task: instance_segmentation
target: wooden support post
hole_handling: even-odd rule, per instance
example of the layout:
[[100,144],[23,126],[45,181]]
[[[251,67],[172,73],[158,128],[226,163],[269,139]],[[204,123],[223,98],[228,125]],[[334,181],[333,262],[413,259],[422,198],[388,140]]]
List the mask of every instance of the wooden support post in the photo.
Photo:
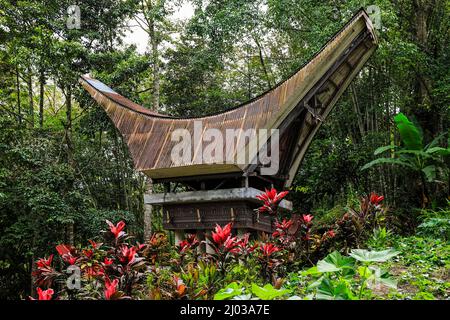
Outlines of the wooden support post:
[[174,231],[175,237],[175,245],[177,245],[184,239],[185,235],[185,234],[184,230],[176,230]]
[[[149,239],[151,235],[152,230],[151,229],[151,225],[153,208],[151,204],[144,203],[144,239],[145,241]],[[153,185],[152,181],[149,177],[147,180],[146,178],[146,189],[145,194],[149,195],[152,194],[153,190]]]
[[201,230],[197,230],[196,235],[199,242],[199,246],[197,248],[197,253],[200,254],[204,253],[206,252],[206,248],[205,243],[202,242],[205,240],[205,231]]
[[231,208],[230,211],[230,218],[231,222],[233,222],[234,224],[235,218],[235,213],[233,208]]
[[[206,240],[206,253],[210,254],[214,254],[214,250],[212,246],[211,247],[211,242],[207,237]],[[206,230],[205,232],[207,232]]]

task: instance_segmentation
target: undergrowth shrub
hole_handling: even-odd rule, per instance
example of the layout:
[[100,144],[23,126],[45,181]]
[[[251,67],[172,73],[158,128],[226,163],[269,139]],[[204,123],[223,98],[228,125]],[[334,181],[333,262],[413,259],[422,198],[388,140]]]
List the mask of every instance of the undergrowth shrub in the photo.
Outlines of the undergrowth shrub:
[[[124,231],[126,226],[124,220],[114,224],[106,220],[108,229],[94,240],[88,240],[89,245],[84,247],[62,244],[55,246],[59,256],[52,255],[38,260],[34,274],[39,299],[103,299],[107,300],[124,299],[213,299],[224,288],[245,292],[252,297],[265,298],[286,298],[289,290],[282,288],[291,273],[307,266],[311,267],[318,261],[337,248],[348,252],[352,247],[359,247],[374,228],[379,226],[383,220],[385,209],[381,203],[385,198],[374,193],[360,199],[359,207],[350,209],[339,219],[327,225],[315,226],[315,217],[311,214],[294,215],[290,218],[275,219],[273,234],[265,234],[259,239],[251,239],[250,234],[234,235],[232,222],[222,226],[217,225],[213,231],[206,235],[207,241],[201,241],[193,234],[189,234],[175,247],[171,244],[166,232],[156,232],[142,245]],[[269,214],[278,217],[278,205],[288,193],[271,189],[257,197],[263,202],[256,214]],[[240,290],[232,283],[237,283],[251,289]],[[198,247],[209,247],[205,252]]]
[[418,227],[418,234],[422,236],[434,238],[440,238],[446,240],[450,240],[450,202],[447,208],[436,211],[434,210],[422,210],[420,219],[421,218],[422,222]]

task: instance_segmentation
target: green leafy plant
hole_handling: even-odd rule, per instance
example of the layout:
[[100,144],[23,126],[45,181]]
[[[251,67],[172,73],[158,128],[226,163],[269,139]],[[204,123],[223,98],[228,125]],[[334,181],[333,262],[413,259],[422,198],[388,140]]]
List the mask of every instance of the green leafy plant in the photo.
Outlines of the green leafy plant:
[[369,288],[379,283],[395,289],[396,283],[385,270],[383,270],[374,265],[375,262],[385,262],[400,253],[392,249],[380,251],[371,251],[360,249],[353,249],[348,257],[342,256],[339,252],[335,251],[322,260],[319,261],[316,266],[305,271],[303,275],[309,275],[318,279],[310,284],[308,288],[313,293],[309,296],[316,299],[335,300],[348,300],[361,299],[366,296],[370,296],[370,292]]
[[364,263],[371,262],[384,262],[394,257],[400,253],[399,251],[393,249],[389,249],[381,251],[372,251],[361,249],[353,249],[350,254],[351,257],[355,258],[355,259]]
[[424,235],[439,237],[446,239],[450,239],[450,218],[427,218],[418,226],[419,234]]
[[214,296],[214,300],[224,300],[229,299],[242,294],[244,290],[244,288],[237,283],[233,282],[229,284],[224,288],[220,289]]
[[223,300],[228,299],[239,300],[243,299],[247,300],[252,299],[271,300],[285,296],[291,292],[291,290],[282,288],[278,289],[274,287],[270,284],[265,284],[264,286],[260,286],[253,282],[248,290],[243,286],[235,282],[232,282],[225,287],[219,290],[214,296],[214,300]]
[[401,252],[391,249],[380,251],[371,251],[360,249],[355,249],[351,251],[350,256],[363,263],[363,265],[358,268],[358,273],[361,279],[360,288],[358,298],[361,299],[365,288],[369,280],[373,282],[383,283],[387,286],[392,288],[396,288],[396,283],[389,275],[386,271],[383,271],[377,267],[369,265],[372,263],[377,262],[385,262],[389,260],[399,254]]
[[421,214],[423,218],[422,222],[418,227],[418,234],[424,236],[435,238],[441,238],[445,240],[450,239],[450,209],[448,206],[446,209],[436,210],[423,210]]
[[419,175],[421,181],[422,195],[422,205],[425,206],[429,201],[429,197],[425,183],[428,182],[437,182],[439,169],[446,169],[445,163],[442,160],[442,156],[450,156],[450,140],[447,148],[440,147],[439,144],[445,135],[441,135],[435,138],[431,143],[424,145],[424,139],[422,131],[420,127],[409,120],[403,113],[398,113],[394,118],[403,145],[399,147],[393,144],[377,148],[373,154],[377,156],[389,151],[391,152],[390,157],[380,157],[364,165],[360,170],[365,170],[376,165],[385,164],[390,164],[405,167],[413,171]]
[[267,284],[262,287],[261,287],[254,283],[252,283],[251,290],[252,293],[256,296],[262,300],[272,300],[276,298],[282,297],[290,292],[290,290],[286,289],[278,289],[274,288],[271,284]]
[[392,236],[392,234],[391,230],[390,230],[385,227],[374,228],[372,236],[368,239],[367,244],[371,249],[381,249],[387,247],[387,246]]

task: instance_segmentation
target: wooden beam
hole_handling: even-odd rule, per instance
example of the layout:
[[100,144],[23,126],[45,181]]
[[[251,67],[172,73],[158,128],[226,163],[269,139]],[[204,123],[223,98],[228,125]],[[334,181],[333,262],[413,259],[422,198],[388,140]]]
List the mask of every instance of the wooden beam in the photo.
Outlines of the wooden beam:
[[[146,204],[159,205],[171,204],[194,203],[226,201],[246,200],[256,203],[261,202],[255,197],[263,193],[262,191],[251,187],[247,188],[237,188],[213,190],[183,192],[179,193],[157,193],[144,195],[144,201]],[[293,206],[291,201],[283,200],[280,203],[280,207],[287,210],[292,210]]]

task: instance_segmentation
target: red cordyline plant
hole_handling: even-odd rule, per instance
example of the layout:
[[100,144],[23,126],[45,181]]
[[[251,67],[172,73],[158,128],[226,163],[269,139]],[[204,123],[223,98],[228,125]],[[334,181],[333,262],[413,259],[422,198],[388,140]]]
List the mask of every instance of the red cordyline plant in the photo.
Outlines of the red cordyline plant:
[[265,243],[260,245],[259,249],[257,252],[257,257],[261,265],[261,272],[263,277],[267,282],[273,279],[277,268],[283,261],[276,258],[276,253],[281,251],[282,249],[278,247],[272,243]]
[[159,231],[152,233],[150,239],[146,243],[145,249],[143,251],[143,255],[150,263],[152,265],[158,264],[159,265],[168,265],[166,266],[173,265],[171,258],[171,253],[173,248],[170,242],[166,233]]
[[54,290],[50,288],[46,290],[42,290],[39,286],[36,291],[37,291],[38,297],[38,299],[36,299],[30,296],[29,299],[32,300],[52,300],[54,292]]
[[110,231],[113,235],[115,239],[120,239],[120,238],[125,236],[127,234],[122,230],[124,229],[126,225],[124,221],[122,221],[118,222],[115,226],[113,223],[108,220],[106,220],[106,222],[108,225],[110,229]]
[[374,192],[372,192],[368,195],[360,198],[359,208],[350,208],[341,219],[336,222],[333,228],[339,236],[339,241],[341,241],[344,247],[359,247],[363,243],[365,238],[367,238],[374,228],[379,227],[384,221],[387,210],[382,203],[385,197]]
[[276,189],[274,188],[273,188],[269,190],[265,188],[265,192],[255,197],[258,199],[262,201],[263,201],[263,205],[259,208],[257,210],[258,213],[262,213],[275,214],[277,213],[278,206],[281,201],[289,192],[290,191],[283,191],[278,193]]
[[249,241],[250,235],[251,234],[247,233],[242,236],[242,238],[238,241],[237,246],[241,257],[248,257],[248,255],[254,251],[258,246],[258,243],[256,242],[252,245]]
[[82,287],[79,289],[71,289],[64,287],[59,294],[68,298],[79,298],[95,296],[109,300],[128,298],[132,295],[133,290],[139,282],[143,274],[142,272],[145,267],[144,262],[144,258],[139,255],[145,249],[145,245],[141,244],[131,245],[125,241],[129,239],[124,230],[126,225],[122,220],[116,224],[106,221],[109,228],[105,233],[105,238],[110,240],[106,243],[89,240],[90,245],[86,248],[79,249],[70,245],[62,244],[56,246],[56,249],[64,265],[63,272],[57,272],[52,265],[54,256],[52,254],[47,258],[39,259],[36,264],[36,270],[34,274],[37,286],[51,287],[56,281],[64,283],[68,275],[64,269],[70,267],[78,267],[81,275]]
[[384,196],[376,194],[375,192],[372,192],[369,197],[370,203],[375,206],[377,206],[384,200]]
[[231,222],[223,227],[216,225],[215,229],[211,233],[210,241],[209,245],[213,248],[215,253],[213,256],[216,260],[218,264],[219,269],[223,274],[227,271],[228,262],[232,261],[240,256],[245,256],[245,255],[254,251],[257,245],[250,245],[249,240],[250,234],[245,234],[240,238],[232,236],[232,227],[233,223]]
[[186,293],[186,286],[183,281],[182,279],[181,279],[176,275],[173,276],[173,281],[175,292],[177,298],[182,298]]
[[275,230],[272,234],[272,238],[279,243],[280,246],[284,248],[290,245],[294,239],[294,238],[290,230],[294,223],[294,219],[283,219],[282,221],[276,220],[275,223]]
[[206,244],[211,246],[215,252],[213,256],[217,261],[219,269],[224,275],[226,271],[227,263],[228,262],[233,259],[235,255],[239,252],[238,243],[237,237],[233,237],[231,233],[232,229],[232,221],[223,227],[217,224],[213,232],[211,232],[210,243]]
[[335,237],[336,233],[332,228],[325,231],[320,231],[313,228],[314,222],[314,216],[311,214],[304,214],[298,217],[298,226],[293,236],[295,240],[294,252],[294,259],[305,261],[313,264],[313,260],[317,260],[320,256],[322,252],[326,251],[326,243]]
[[123,293],[117,290],[117,289],[119,283],[119,279],[115,279],[111,281],[108,276],[105,276],[105,285],[104,296],[105,300],[114,300],[119,299],[123,297]]
[[35,279],[35,284],[40,287],[42,286],[46,287],[50,287],[53,283],[55,279],[62,275],[54,269],[52,265],[54,255],[52,254],[47,258],[39,258],[36,264],[36,270],[32,274]]
[[195,234],[188,234],[185,239],[181,241],[178,245],[180,254],[184,254],[188,251],[193,251],[199,244],[199,242]]
[[[291,219],[276,220],[274,225],[275,230],[272,234],[272,240],[280,249],[287,249],[288,257],[290,261],[296,260],[296,256],[306,258],[306,260],[310,260],[310,256],[311,250],[315,251],[325,242],[333,238],[336,234],[334,230],[329,230],[321,235],[316,234],[312,234],[312,228],[314,216],[310,214],[304,214],[299,217],[295,217]],[[289,192],[285,191],[278,193],[276,189],[272,188],[271,190],[267,190],[256,198],[263,201],[263,205],[257,209],[258,214],[261,213],[276,214],[278,210],[278,206],[280,202]]]

